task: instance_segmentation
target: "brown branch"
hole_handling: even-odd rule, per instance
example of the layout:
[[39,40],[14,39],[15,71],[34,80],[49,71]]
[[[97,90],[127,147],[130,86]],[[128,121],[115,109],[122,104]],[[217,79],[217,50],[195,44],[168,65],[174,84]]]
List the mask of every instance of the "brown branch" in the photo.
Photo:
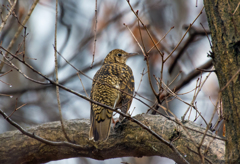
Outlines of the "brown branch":
[[[188,75],[178,82],[178,84],[174,87],[176,91],[180,89],[186,85],[192,80],[201,74],[201,72],[197,70],[193,70],[193,71],[188,74]],[[213,64],[212,65],[212,60],[209,60],[209,61],[205,63],[199,67],[198,68],[202,69],[206,69],[210,68]]]
[[[30,87],[19,89],[12,90],[4,92],[1,93],[8,94],[20,94],[30,91],[37,91],[46,89],[48,87],[52,87],[52,88],[56,86],[50,85],[52,86],[47,85],[49,86],[45,85],[39,85],[41,86],[37,85],[39,86]],[[75,73],[73,73],[71,74],[65,78],[59,81],[61,82],[58,83],[62,84],[66,84],[67,82],[72,80],[72,78],[74,78],[78,75]],[[102,63],[102,61],[98,61],[100,62],[95,63],[93,67],[94,68],[100,66]],[[82,69],[81,73],[82,72],[86,72],[90,70],[90,68],[88,65],[86,68]]]
[[[35,0],[30,9],[27,15],[23,21],[22,25],[20,26],[19,27],[17,31],[14,36],[14,37],[11,41],[7,49],[7,50],[11,50],[11,49],[17,38],[21,32],[24,26],[27,22],[31,15],[39,0]],[[0,64],[0,73],[4,65],[4,58],[3,60]]]
[[189,26],[185,33],[177,45],[173,50],[166,58],[165,60],[164,58],[164,64],[167,60],[173,53],[178,47],[188,32],[194,23],[202,13],[202,12],[204,8],[204,6],[198,15],[194,20]]
[[203,143],[206,136],[206,134],[208,131],[210,127],[210,125],[212,122],[214,116],[217,110],[217,105],[221,97],[221,92],[218,93],[218,98],[216,104],[211,118],[209,122],[210,123],[208,123],[203,136],[200,143],[198,147],[198,152],[201,159],[202,163],[206,163],[204,162],[205,160],[203,153],[202,155],[201,148]]
[[143,54],[146,59],[147,66],[148,78],[150,86],[155,96],[157,97],[158,95],[153,86],[151,81],[150,74],[149,61],[148,57],[149,59],[149,57],[145,52],[141,45],[138,41],[137,39],[132,32],[128,26],[124,23],[123,25],[126,26],[129,31],[137,43],[143,53]]
[[[34,79],[31,78],[25,74],[17,67],[10,61],[4,56],[5,60],[7,60],[7,62],[2,60],[1,61],[9,66],[13,68],[21,74],[27,79],[35,83],[43,85],[49,85],[49,83],[45,82],[38,81]],[[10,63],[7,63],[8,62]]]
[[[201,80],[199,83],[200,87],[199,86],[197,91],[196,89],[195,92],[195,93],[191,102],[191,105],[193,105],[195,101],[197,98],[197,97],[206,81],[207,81],[208,77],[212,74],[211,73],[210,71],[209,73],[206,77],[202,83],[201,84]],[[181,119],[182,119],[183,122],[185,118],[185,117],[188,112],[190,108],[189,106],[188,108],[184,114]],[[207,123],[205,119],[197,109],[195,109],[199,114],[207,126]],[[197,89],[197,85],[196,88]]]
[[[0,134],[0,163],[43,163],[48,161],[68,158],[73,157],[88,157],[102,160],[112,158],[128,156],[140,157],[145,156],[161,156],[170,158],[179,164],[184,163],[174,151],[144,130],[131,121],[124,121],[120,126],[115,128],[115,131],[111,130],[110,136],[106,142],[94,142],[88,139],[89,128],[90,124],[89,120],[83,119],[85,120],[70,120],[65,122],[67,133],[69,134],[70,138],[74,140],[76,144],[62,142],[58,142],[64,140],[64,136],[62,133],[60,122],[52,122],[25,129],[19,127],[22,131],[11,131]],[[144,124],[160,134],[167,140],[171,137],[175,126],[173,122],[159,115],[149,115],[143,114],[133,117],[136,119],[143,124]],[[174,141],[174,145],[185,155],[187,160],[191,163],[199,163],[200,161],[197,155],[188,150],[187,147],[195,149],[193,144],[189,140],[188,136],[180,127],[179,131],[181,134],[180,138]],[[225,143],[224,141],[217,140],[213,140],[210,146],[206,157],[214,163],[219,164],[224,163]],[[38,138],[42,137],[47,138],[43,141],[51,140],[51,145],[40,142],[21,133],[27,133],[28,135],[32,135]],[[188,127],[204,132],[205,129],[191,122],[184,124]],[[189,131],[199,143],[200,142],[201,136],[193,131]],[[207,147],[209,138],[207,137],[203,145]],[[164,128],[164,133],[161,133],[163,126]],[[11,156],[9,154],[11,150]],[[0,114],[2,114],[1,109]],[[15,125],[14,122],[11,123]]]
[[12,13],[14,9],[17,2],[17,0],[14,0],[14,2],[11,6],[11,8],[4,19],[2,19],[2,22],[0,26],[0,32],[1,32],[7,21],[9,17]]
[[229,85],[231,81],[233,81],[235,77],[239,74],[240,70],[239,68],[238,70],[227,83],[222,89],[221,87],[221,92]]
[[159,49],[157,46],[157,45],[154,40],[152,36],[149,31],[145,25],[139,17],[137,12],[135,12],[129,1],[130,0],[127,0],[127,4],[128,3],[130,8],[136,17],[140,22],[146,31],[150,38],[155,47],[161,56],[163,56],[163,54]]
[[[155,44],[158,45],[167,35],[174,27],[173,25],[166,34]],[[154,47],[155,46],[151,47],[147,53],[151,53],[150,52]]]
[[[105,22],[102,22],[105,24],[103,24],[101,29],[97,31],[97,37],[102,34],[102,33],[107,26],[113,22],[117,22],[115,21],[119,19],[123,16],[129,12],[129,9],[126,9],[120,12],[120,13],[116,15],[112,18]],[[79,45],[76,51],[68,60],[69,61],[70,61],[74,60],[77,55],[79,55],[79,51],[81,50],[82,52],[82,48],[88,43],[89,43],[90,40],[94,38],[94,35],[91,35],[91,34],[87,36],[82,39],[78,45]],[[68,63],[64,63],[64,64],[60,66],[60,68],[64,68],[67,64]],[[50,76],[54,73],[52,72],[47,75],[48,76]]]
[[[55,26],[54,43],[54,49],[55,47],[54,55],[55,61],[54,59],[55,63],[55,73],[56,81],[57,85],[59,82],[58,77],[58,65],[57,50],[56,52],[57,46],[57,30],[58,14],[58,0],[56,0],[56,6],[55,11],[56,9],[55,20]],[[68,136],[65,129],[64,125],[63,116],[62,118],[61,104],[59,91],[59,87],[57,86],[56,87],[56,92],[57,100],[58,108],[60,117],[61,127],[62,125],[62,130],[64,134],[64,135],[68,142],[72,142],[71,141]]]
[[[169,73],[171,74],[173,70],[176,65],[177,61],[179,60],[186,50],[198,35],[204,36],[206,35],[204,31],[203,32],[199,31],[196,31],[193,27],[194,32],[193,33],[191,32],[190,36],[187,40],[184,45],[179,51],[172,61],[169,68]],[[209,32],[206,34],[210,34],[210,32]]]
[[97,0],[95,0],[95,19],[94,34],[94,42],[93,51],[93,55],[91,67],[92,68],[94,62],[94,58],[96,49],[96,44],[97,38],[96,40],[97,34]]

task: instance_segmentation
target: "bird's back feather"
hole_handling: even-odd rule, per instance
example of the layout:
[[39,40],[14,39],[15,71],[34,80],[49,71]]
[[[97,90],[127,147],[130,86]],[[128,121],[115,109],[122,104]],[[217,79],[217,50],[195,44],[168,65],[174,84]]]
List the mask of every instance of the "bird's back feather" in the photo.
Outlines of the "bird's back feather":
[[[134,80],[131,68],[125,64],[126,59],[122,57],[121,53],[122,53],[126,53],[122,55],[127,55],[126,52],[122,50],[117,49],[110,52],[105,59],[102,66],[94,76],[92,88],[91,93],[91,99],[103,104],[109,106],[113,108],[120,108],[125,114],[129,109],[132,101],[132,97],[134,90]],[[113,111],[109,109],[103,107],[94,103],[91,103],[91,115],[90,117],[91,121],[91,125],[90,129],[89,138],[98,141],[105,141],[109,135],[112,116]],[[120,120],[124,117],[120,116]],[[120,55],[117,58],[116,55]]]

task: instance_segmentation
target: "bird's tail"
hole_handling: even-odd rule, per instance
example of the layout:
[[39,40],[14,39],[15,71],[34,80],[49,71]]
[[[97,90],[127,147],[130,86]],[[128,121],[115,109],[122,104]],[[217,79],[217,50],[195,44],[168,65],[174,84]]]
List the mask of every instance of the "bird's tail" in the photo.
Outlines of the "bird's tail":
[[106,117],[105,119],[98,122],[91,113],[91,125],[90,129],[89,138],[90,140],[99,141],[103,141],[107,140],[110,132],[111,118]]

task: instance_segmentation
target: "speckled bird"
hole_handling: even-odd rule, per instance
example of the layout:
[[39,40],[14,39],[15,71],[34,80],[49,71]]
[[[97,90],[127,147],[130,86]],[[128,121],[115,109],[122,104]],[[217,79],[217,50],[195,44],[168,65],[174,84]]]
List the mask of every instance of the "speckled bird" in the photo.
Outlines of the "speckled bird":
[[[103,64],[94,76],[91,93],[91,99],[111,107],[121,109],[122,113],[127,113],[130,107],[132,101],[132,97],[134,90],[134,77],[131,69],[126,63],[127,58],[131,56],[135,55],[135,53],[128,53],[120,49],[114,49],[108,54],[104,60]],[[91,124],[89,136],[89,140],[99,141],[103,141],[107,140],[109,135],[112,117],[113,111],[110,110],[96,104],[91,103],[91,111],[90,118]],[[123,117],[124,116],[120,116],[118,121],[122,121]]]

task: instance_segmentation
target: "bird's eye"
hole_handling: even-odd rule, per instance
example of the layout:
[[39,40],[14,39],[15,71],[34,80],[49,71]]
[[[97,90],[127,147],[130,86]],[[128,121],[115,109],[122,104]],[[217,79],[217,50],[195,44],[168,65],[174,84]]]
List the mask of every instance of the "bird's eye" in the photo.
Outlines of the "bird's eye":
[[119,54],[116,55],[120,57],[123,55],[119,53]]

